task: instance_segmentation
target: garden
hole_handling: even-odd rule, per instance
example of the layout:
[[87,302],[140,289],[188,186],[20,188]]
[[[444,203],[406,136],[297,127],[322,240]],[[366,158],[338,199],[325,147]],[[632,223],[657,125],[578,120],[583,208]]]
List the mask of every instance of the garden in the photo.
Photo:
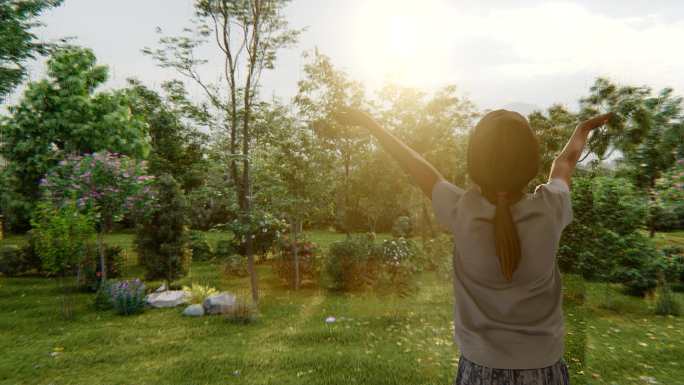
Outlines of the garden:
[[[105,87],[111,70],[98,62],[93,50],[68,41],[42,42],[32,31],[40,14],[61,6],[61,0],[12,1],[0,5],[9,17],[0,21],[0,33],[12,35],[10,48],[0,45],[0,58],[19,65],[36,56],[45,56],[45,77],[28,81],[25,67],[0,74],[0,190],[0,384],[453,384],[460,352],[453,338],[453,238],[435,222],[430,203],[367,132],[342,124],[333,116],[343,106],[363,107],[458,186],[471,187],[465,166],[468,131],[484,112],[451,85],[430,91],[393,84],[385,84],[374,96],[319,50],[304,51],[296,95],[289,103],[260,96],[260,74],[277,70],[276,54],[291,48],[304,31],[291,28],[281,12],[287,1],[259,2],[195,1],[196,22],[179,36],[161,33],[158,44],[140,53],[173,78],[157,87],[131,77],[122,88]],[[552,162],[581,119],[611,110],[615,119],[591,135],[587,149],[572,179],[573,221],[563,232],[556,261],[562,273],[566,360],[573,384],[683,384],[684,372],[684,100],[673,90],[623,84],[600,76],[579,100],[576,112],[558,103],[527,115],[541,147],[540,171],[528,189],[546,182]],[[207,61],[197,58],[208,46],[222,58],[221,81],[211,84],[198,74]],[[11,104],[7,96],[20,85],[23,93]]]

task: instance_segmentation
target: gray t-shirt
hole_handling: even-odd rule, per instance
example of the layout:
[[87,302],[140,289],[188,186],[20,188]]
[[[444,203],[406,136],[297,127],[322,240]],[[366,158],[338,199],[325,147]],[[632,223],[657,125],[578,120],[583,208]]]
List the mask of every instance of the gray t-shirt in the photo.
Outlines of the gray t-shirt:
[[533,194],[526,194],[521,200],[510,206],[512,217],[517,227],[521,248],[521,260],[509,283],[501,272],[499,259],[496,255],[492,218],[496,207],[483,197],[477,185],[465,190],[445,181],[436,182],[432,192],[432,203],[437,220],[453,232],[455,243],[453,259],[455,302],[455,341],[464,356],[475,363],[494,368],[523,369],[540,368],[552,365],[561,358],[564,352],[564,325],[562,309],[561,278],[556,259],[561,232],[573,219],[569,188],[562,179],[553,179],[548,183],[537,186]]

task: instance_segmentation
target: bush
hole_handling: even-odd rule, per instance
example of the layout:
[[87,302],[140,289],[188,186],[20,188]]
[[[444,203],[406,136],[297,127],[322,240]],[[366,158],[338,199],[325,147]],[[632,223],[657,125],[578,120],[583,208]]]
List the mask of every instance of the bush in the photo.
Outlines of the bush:
[[0,273],[7,276],[14,276],[24,272],[24,254],[22,249],[15,245],[5,245],[0,248]]
[[50,202],[42,201],[37,206],[32,219],[34,247],[41,259],[43,268],[50,273],[64,275],[75,272],[85,255],[87,242],[94,234],[94,221],[91,215],[81,213],[74,202],[67,202],[64,206],[54,207]]
[[[82,287],[92,291],[98,290],[101,274],[101,270],[98,247],[96,243],[89,243],[87,247],[86,255],[80,265],[80,278],[79,285]],[[107,278],[117,278],[121,276],[125,265],[125,250],[119,246],[113,245],[103,244],[105,259],[105,263],[107,270]]]
[[[316,280],[320,272],[320,264],[317,255],[319,250],[316,244],[301,238],[296,244],[299,263],[299,271],[300,283],[307,280],[312,281]],[[279,242],[278,253],[274,262],[273,267],[276,273],[281,280],[293,286],[295,281],[295,275],[293,242],[288,238],[284,238]]]
[[215,258],[221,260],[225,260],[229,258],[234,254],[236,254],[236,250],[233,246],[233,242],[228,240],[219,240],[217,243],[216,249],[214,253]]
[[248,234],[251,234],[252,240],[252,250],[255,255],[261,255],[272,249],[276,245],[276,241],[287,231],[288,227],[285,221],[276,217],[269,213],[255,210],[249,222],[236,219],[223,226],[216,227],[216,229],[221,229],[225,228],[234,234],[234,236],[231,241],[234,249],[238,254],[245,255],[246,249],[246,242]]
[[117,313],[121,315],[132,315],[143,311],[145,304],[145,286],[143,282],[136,278],[137,279],[115,282],[109,285],[112,306]]
[[660,251],[656,249],[654,242],[651,239],[637,233],[622,237],[622,246],[620,252],[610,257],[616,259],[617,266],[612,277],[613,282],[620,282],[624,284],[629,295],[642,296],[657,287],[657,276],[659,271],[662,270],[662,255]]
[[244,277],[249,274],[248,269],[247,262],[247,258],[239,254],[232,254],[228,257],[223,259],[223,269],[225,274],[232,276]]
[[681,313],[681,307],[677,300],[673,294],[668,283],[663,281],[663,284],[659,286],[658,293],[658,298],[656,304],[655,310],[655,314],[662,315],[668,315],[679,316]]
[[218,291],[214,288],[193,283],[190,287],[186,286],[182,286],[182,290],[190,293],[190,303],[195,304],[202,304],[206,298],[210,296],[218,293]]
[[101,281],[97,287],[95,297],[93,301],[93,305],[96,310],[108,310],[113,307],[111,295],[110,281]]
[[342,241],[338,241],[331,244],[325,263],[325,270],[328,281],[327,285],[330,290],[352,291],[374,286],[379,274],[380,266],[380,258],[372,237],[366,236],[353,236]]
[[186,201],[178,183],[170,175],[166,174],[157,179],[158,199],[158,206],[150,216],[144,219],[138,227],[136,235],[135,242],[139,257],[139,263],[146,269],[146,279],[165,279],[168,287],[173,280],[186,275],[190,267],[192,252],[189,246],[185,217]]
[[204,233],[200,231],[190,231],[190,247],[192,250],[192,257],[194,261],[209,261],[213,259],[214,253]]
[[392,227],[392,235],[397,238],[402,237],[408,237],[412,236],[413,232],[413,225],[410,217],[406,216],[399,216],[395,221]]
[[453,259],[454,243],[452,235],[440,234],[437,237],[430,239],[425,242],[423,247],[424,265],[427,270],[434,271],[443,279],[447,280],[452,277],[453,269]]
[[629,293],[636,295],[642,295],[656,286],[656,277],[658,252],[654,244],[642,236],[638,231],[644,226],[647,212],[647,199],[639,195],[633,185],[626,178],[596,177],[592,178],[578,177],[573,180],[572,199],[574,220],[563,232],[559,249],[558,263],[563,272],[580,274],[587,280],[616,281],[624,282]]
[[684,248],[679,246],[667,246],[661,249],[662,255],[661,269],[667,282],[678,283],[684,283]]
[[258,309],[250,302],[249,302],[239,297],[236,300],[235,304],[223,313],[226,320],[232,323],[242,324],[246,324],[254,322],[258,319]]
[[354,236],[342,241],[336,242],[331,245],[325,265],[326,276],[328,280],[327,287],[332,290],[351,291],[365,289],[371,289],[381,292],[389,291],[403,295],[407,295],[414,291],[415,287],[413,278],[418,269],[417,264],[418,248],[414,241],[399,238],[385,241],[381,244],[375,244],[373,236]]

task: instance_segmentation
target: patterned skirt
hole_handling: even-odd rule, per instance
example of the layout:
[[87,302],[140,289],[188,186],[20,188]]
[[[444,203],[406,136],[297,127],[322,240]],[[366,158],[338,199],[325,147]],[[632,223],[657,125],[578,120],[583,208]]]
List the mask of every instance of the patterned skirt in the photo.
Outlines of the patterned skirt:
[[554,365],[542,368],[534,369],[509,369],[491,368],[479,365],[470,361],[461,355],[459,361],[457,375],[454,385],[570,385],[569,375],[567,366],[563,358],[559,359]]

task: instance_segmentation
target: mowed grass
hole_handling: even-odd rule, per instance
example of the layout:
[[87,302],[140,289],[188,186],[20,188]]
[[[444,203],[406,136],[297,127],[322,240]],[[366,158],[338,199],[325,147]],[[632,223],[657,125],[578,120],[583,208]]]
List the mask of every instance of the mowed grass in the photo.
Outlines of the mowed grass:
[[[418,275],[420,291],[411,298],[365,294],[340,294],[309,287],[296,292],[289,290],[277,280],[268,263],[260,263],[258,267],[261,300],[259,321],[248,325],[234,325],[219,316],[188,318],[181,315],[182,308],[146,311],[139,315],[127,317],[96,311],[91,306],[93,294],[74,293],[75,319],[67,322],[60,317],[60,291],[53,280],[33,277],[0,278],[0,384],[446,384],[453,383],[459,352],[453,341],[453,296],[451,282],[440,281],[432,272]],[[653,316],[654,298],[640,299],[622,295],[619,286],[585,282],[575,275],[564,275],[564,308],[566,324],[566,361],[570,367],[573,384],[679,384],[684,384],[684,322],[681,317]],[[179,283],[202,282],[249,298],[249,279],[224,276],[219,265],[194,263],[190,274]],[[313,232],[308,235],[324,249],[332,242],[345,236],[328,232]],[[132,234],[112,234],[106,241],[131,248]],[[127,276],[139,276],[143,272],[135,263],[135,253],[130,249]],[[229,234],[213,233],[210,240],[229,239]],[[324,322],[330,315],[338,320],[330,325]],[[5,241],[21,243],[22,237],[12,237]],[[684,300],[682,293],[675,293],[679,301]]]

